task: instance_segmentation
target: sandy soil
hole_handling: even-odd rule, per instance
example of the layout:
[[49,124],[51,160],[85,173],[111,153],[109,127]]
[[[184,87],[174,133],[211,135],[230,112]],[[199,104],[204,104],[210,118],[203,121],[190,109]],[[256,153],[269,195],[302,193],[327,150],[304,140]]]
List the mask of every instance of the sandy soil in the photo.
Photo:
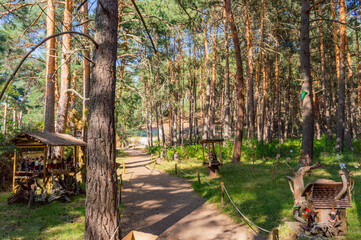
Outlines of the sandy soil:
[[146,166],[150,161],[149,156],[145,154],[142,150],[129,150],[130,156],[126,158],[126,173],[125,180],[130,180],[125,183],[122,195],[122,201],[127,207],[121,220],[123,236],[133,230],[149,233],[157,235],[159,239],[182,240],[200,240],[223,239],[231,240],[252,239],[262,239],[262,236],[258,236],[245,225],[237,224],[229,217],[225,215],[203,199],[195,194],[190,186],[190,182],[185,179],[180,178],[163,173]]

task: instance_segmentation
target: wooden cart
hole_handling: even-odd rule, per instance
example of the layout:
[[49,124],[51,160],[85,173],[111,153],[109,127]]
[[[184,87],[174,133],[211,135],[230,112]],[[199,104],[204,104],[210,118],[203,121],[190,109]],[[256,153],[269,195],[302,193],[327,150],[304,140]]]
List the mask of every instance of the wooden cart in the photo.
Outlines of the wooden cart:
[[[52,174],[58,174],[62,175],[69,174],[75,174],[85,163],[85,155],[86,143],[83,141],[67,134],[50,133],[40,132],[24,132],[9,140],[12,143],[17,146],[14,152],[13,179],[13,192],[16,192],[18,185],[18,180],[27,179],[36,174],[42,179],[43,191],[46,187]],[[48,156],[51,156],[51,147],[73,147],[73,169],[57,169],[51,170],[47,168]],[[43,170],[35,172],[36,171],[30,172],[18,171],[17,167],[20,159],[25,156],[29,156],[40,153],[43,158]]]
[[[208,170],[209,176],[213,178],[218,176],[219,170],[219,166],[223,166],[222,151],[222,146],[223,139],[204,139],[199,142],[202,144],[203,160],[203,165],[207,165],[208,166]],[[215,147],[214,145],[218,143],[219,145],[219,162],[216,158]],[[205,147],[208,148],[208,164],[205,160],[205,156],[204,151],[205,153]]]

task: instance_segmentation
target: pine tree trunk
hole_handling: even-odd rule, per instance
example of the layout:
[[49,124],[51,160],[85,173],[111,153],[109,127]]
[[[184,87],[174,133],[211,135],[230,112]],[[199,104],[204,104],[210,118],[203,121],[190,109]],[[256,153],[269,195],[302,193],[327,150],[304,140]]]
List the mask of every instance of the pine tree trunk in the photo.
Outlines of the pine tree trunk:
[[248,127],[248,135],[249,139],[254,137],[255,129],[255,115],[254,106],[253,85],[253,59],[252,44],[251,27],[249,13],[249,8],[247,0],[243,0],[244,8],[245,19],[246,37],[247,56],[246,61],[247,59],[246,64],[248,87],[247,95]]
[[204,50],[206,58],[206,63],[205,61],[206,69],[206,80],[205,99],[204,119],[203,126],[203,134],[201,138],[206,139],[210,137],[209,129],[210,123],[209,119],[210,103],[211,86],[210,69],[210,63],[208,45],[206,30],[206,26],[204,22],[204,17],[203,20],[203,24]]
[[[263,92],[262,97],[263,95],[262,106],[262,110],[260,122],[261,127],[260,128],[260,134],[259,139],[262,144],[264,142],[266,116],[267,98],[267,89],[266,87],[267,83],[265,65],[266,64],[264,58],[264,21],[265,15],[266,1],[268,0],[263,0],[262,9],[261,23],[260,24],[261,34],[260,53],[259,72],[262,72],[263,86]],[[259,74],[259,79],[261,76],[261,74]]]
[[307,93],[303,100],[303,125],[302,148],[305,155],[309,155],[310,159],[313,160],[313,150],[314,128],[314,121],[313,98],[312,82],[311,69],[310,52],[309,47],[310,42],[309,37],[309,16],[308,11],[310,4],[309,0],[302,0],[301,26],[301,38],[300,58],[301,64],[301,77],[303,82],[302,86],[302,90]]
[[242,147],[243,128],[244,118],[244,96],[242,92],[244,84],[243,74],[242,59],[239,40],[238,36],[238,32],[236,27],[232,13],[231,6],[231,0],[224,0],[224,4],[229,25],[231,30],[233,42],[235,53],[237,70],[236,71],[236,86],[238,105],[237,119],[236,132],[236,136],[233,154],[232,163],[238,163],[240,162]]
[[285,108],[285,123],[284,136],[284,140],[287,140],[288,136],[289,129],[290,115],[291,117],[290,109],[291,101],[290,97],[291,93],[291,84],[293,79],[292,68],[292,51],[289,55],[288,68],[289,66],[288,73],[288,80],[287,85],[288,85],[284,104]]
[[[192,145],[193,124],[193,96],[193,85],[194,83],[192,77],[192,56],[192,52],[191,41],[189,41],[189,76],[188,80],[189,92],[189,100],[188,98],[189,104],[189,144]],[[190,33],[189,35],[189,39],[191,39]]]
[[345,93],[346,57],[346,25],[345,27],[346,21],[346,8],[344,0],[340,0],[340,22],[345,24],[340,24],[340,61],[339,80],[338,105],[337,114],[336,137],[336,143],[335,150],[338,152],[342,152],[344,148],[345,134],[346,117],[345,112]]
[[[71,55],[70,51],[71,51],[71,34],[64,34],[62,40],[62,47],[61,70],[61,84],[59,101],[57,114],[56,133],[65,133],[67,126],[67,119],[69,99],[69,92],[66,91],[70,88],[71,74],[70,70]],[[69,0],[65,0],[64,18],[63,25],[63,31],[71,31],[72,27],[72,17],[73,3]]]
[[115,106],[116,67],[117,51],[117,23],[118,19],[117,0],[103,0],[97,6],[96,10],[95,25],[95,39],[98,45],[94,53],[94,59],[95,65],[93,69],[93,78],[90,92],[89,125],[87,155],[87,179],[86,190],[87,194],[86,205],[85,228],[85,239],[108,239],[119,240],[121,236],[121,229],[119,229],[120,219],[117,197],[117,179],[115,159],[116,152],[114,110]]
[[[45,109],[44,132],[54,132],[55,128],[55,97],[55,88],[54,84],[55,66],[56,57],[55,56],[56,52],[55,39],[51,37],[46,43],[46,50],[47,48],[46,55],[46,86]],[[55,34],[55,0],[47,0],[47,14],[46,21],[47,37]]]
[[[87,133],[88,125],[87,114],[89,107],[89,100],[86,100],[89,98],[90,86],[90,63],[89,61],[90,57],[90,53],[89,49],[85,48],[83,54],[84,56],[83,61],[83,98],[84,96],[83,102],[82,117],[83,125],[82,132],[83,140],[87,142]],[[86,1],[82,7],[82,22],[86,22],[88,19],[88,2]],[[82,27],[83,33],[85,34],[89,34],[89,25],[88,23],[84,23]]]
[[[216,53],[217,55],[216,46],[216,32],[215,17],[213,17],[213,21],[212,42],[212,78],[211,83],[210,106],[211,111],[210,116],[210,138],[214,138],[216,134],[215,117],[216,106],[215,100],[216,102],[216,67]],[[215,11],[214,14],[216,14]]]
[[[358,108],[357,113],[358,111],[358,117],[360,120],[361,116],[361,83],[360,72],[359,53],[358,26],[358,22],[356,17],[355,21],[356,31],[355,30],[356,36],[356,41],[355,39],[356,45],[356,55],[357,73],[357,91],[356,95],[357,95]],[[358,130],[356,120],[355,122],[355,137],[357,137],[357,134]],[[356,109],[355,111],[355,116],[353,117],[356,117]],[[361,14],[361,9],[360,12]],[[354,107],[356,108],[356,106]]]
[[224,112],[224,126],[223,135],[226,140],[230,137],[230,86],[229,65],[229,56],[228,35],[228,26],[227,21],[226,12],[224,9],[224,15],[223,19],[224,27],[225,47],[225,68],[224,72],[225,86],[225,91]]
[[[330,121],[330,113],[328,103],[327,94],[327,90],[325,66],[325,55],[324,50],[323,29],[323,23],[322,19],[319,23],[320,40],[321,68],[321,74],[323,93],[323,113],[325,117],[326,129],[326,134],[329,140],[333,139],[332,138],[331,126]],[[319,16],[322,17],[322,9],[321,5],[318,6]]]

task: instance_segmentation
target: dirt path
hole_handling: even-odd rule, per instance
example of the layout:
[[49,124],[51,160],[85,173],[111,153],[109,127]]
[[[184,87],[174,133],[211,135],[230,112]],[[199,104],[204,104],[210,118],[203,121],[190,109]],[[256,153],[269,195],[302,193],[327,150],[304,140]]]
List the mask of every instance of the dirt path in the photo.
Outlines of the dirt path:
[[136,230],[157,235],[159,239],[182,240],[200,240],[223,239],[231,240],[248,239],[260,239],[246,226],[234,223],[231,218],[225,215],[194,193],[190,185],[189,181],[145,167],[150,160],[148,155],[144,154],[142,150],[130,150],[130,156],[126,158],[126,180],[130,179],[125,185],[122,194],[122,203],[126,204],[127,208],[121,221],[123,234],[127,234],[130,230]]

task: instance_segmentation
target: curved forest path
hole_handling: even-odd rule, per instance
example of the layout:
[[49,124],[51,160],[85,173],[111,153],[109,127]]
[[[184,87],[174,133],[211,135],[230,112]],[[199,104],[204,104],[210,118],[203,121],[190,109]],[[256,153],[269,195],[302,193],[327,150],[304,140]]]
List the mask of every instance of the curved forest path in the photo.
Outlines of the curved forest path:
[[258,236],[246,226],[241,224],[237,224],[229,217],[223,214],[216,208],[194,193],[189,181],[185,179],[169,175],[147,167],[150,160],[150,156],[145,154],[142,150],[128,150],[129,156],[125,157],[126,167],[126,175],[122,178],[126,180],[122,194],[122,203],[126,205],[126,209],[122,212],[121,227],[124,236],[132,230],[135,230],[160,236],[157,239],[182,240],[200,240],[223,239],[231,240],[254,239],[262,239],[262,236]]

